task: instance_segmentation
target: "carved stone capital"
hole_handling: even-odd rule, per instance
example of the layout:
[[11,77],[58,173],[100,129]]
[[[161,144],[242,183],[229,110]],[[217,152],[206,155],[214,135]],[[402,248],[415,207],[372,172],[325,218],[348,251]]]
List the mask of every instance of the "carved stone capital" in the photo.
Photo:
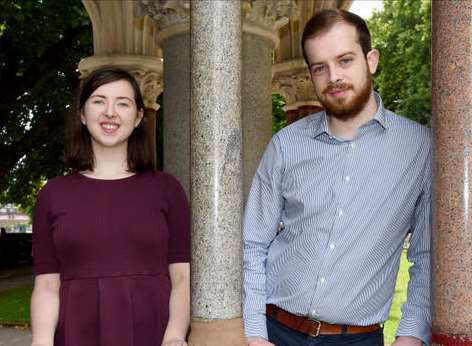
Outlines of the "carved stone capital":
[[105,66],[115,66],[120,67],[128,71],[136,78],[142,94],[146,108],[151,108],[156,110],[160,107],[156,102],[157,97],[163,90],[163,65],[161,60],[156,57],[152,57],[133,55],[114,55],[110,56],[92,56],[81,60],[78,67],[81,74],[79,78],[83,79],[95,69]]
[[296,59],[273,65],[272,92],[281,94],[285,98],[286,102],[285,111],[295,110],[302,106],[320,106],[313,89],[313,87],[308,69],[303,59]]
[[135,16],[140,17],[149,16],[153,21],[156,27],[159,31],[158,39],[159,43],[172,36],[189,31],[190,27],[190,0],[137,0],[135,3]]
[[287,24],[291,20],[296,20],[300,15],[300,9],[295,0],[242,0],[243,26],[243,31],[257,35],[264,36],[272,41],[275,47],[279,45],[278,29]]

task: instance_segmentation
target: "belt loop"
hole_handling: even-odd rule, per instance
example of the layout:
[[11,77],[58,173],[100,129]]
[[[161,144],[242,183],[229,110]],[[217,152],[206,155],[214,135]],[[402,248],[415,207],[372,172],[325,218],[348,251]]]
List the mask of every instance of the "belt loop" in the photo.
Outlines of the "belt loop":
[[348,328],[348,326],[343,324],[342,326],[341,324],[341,333],[343,334],[347,334]]

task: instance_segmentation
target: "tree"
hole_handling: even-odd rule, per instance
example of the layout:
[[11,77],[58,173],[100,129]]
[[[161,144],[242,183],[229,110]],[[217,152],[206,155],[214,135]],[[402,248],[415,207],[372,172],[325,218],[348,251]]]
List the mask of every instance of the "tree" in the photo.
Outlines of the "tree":
[[31,211],[37,191],[45,179],[65,173],[62,161],[63,149],[64,126],[66,115],[74,109],[73,102],[79,83],[77,65],[80,59],[93,54],[92,29],[89,18],[80,0],[61,1],[53,0],[11,0],[0,2],[0,84],[2,88],[0,96],[0,203],[8,201],[20,205],[25,211]]
[[286,103],[284,98],[282,95],[278,94],[272,94],[272,133],[274,134],[280,130],[287,125],[287,120],[286,115],[283,109]]
[[386,107],[395,112],[427,125],[430,125],[431,112],[431,0],[425,0],[413,1],[409,0],[399,0],[395,1],[384,1],[384,11],[374,13],[369,22],[369,26],[373,40],[373,46],[379,49],[381,55],[379,69],[375,78],[375,87],[382,96],[383,101]]

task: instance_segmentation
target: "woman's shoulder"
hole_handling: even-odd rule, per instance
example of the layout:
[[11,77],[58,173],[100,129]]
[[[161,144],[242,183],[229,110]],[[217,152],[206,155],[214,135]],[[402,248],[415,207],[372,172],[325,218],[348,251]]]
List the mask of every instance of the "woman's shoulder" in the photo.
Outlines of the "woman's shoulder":
[[42,198],[46,198],[46,196],[61,194],[67,192],[70,188],[70,187],[77,178],[74,173],[70,173],[62,176],[58,176],[48,179],[45,183],[39,190],[38,197]]
[[41,190],[50,190],[61,189],[62,187],[69,186],[74,183],[77,179],[77,173],[68,173],[68,174],[51,178],[46,181]]
[[184,191],[182,186],[178,179],[173,175],[169,173],[161,171],[156,170],[152,171],[148,171],[142,175],[146,177],[161,188],[163,188],[168,192],[179,192]]

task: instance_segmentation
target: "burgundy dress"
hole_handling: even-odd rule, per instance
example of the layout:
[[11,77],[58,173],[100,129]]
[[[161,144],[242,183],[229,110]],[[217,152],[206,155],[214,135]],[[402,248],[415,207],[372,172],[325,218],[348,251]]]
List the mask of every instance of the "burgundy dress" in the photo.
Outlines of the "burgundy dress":
[[104,180],[89,178],[77,173],[52,179],[44,186],[38,197],[33,223],[33,251],[35,275],[50,273],[60,273],[61,280],[59,320],[56,331],[54,346],[160,346],[167,323],[171,285],[168,270],[169,263],[190,262],[189,206],[184,192],[176,179],[167,174],[158,172],[145,172],[126,178],[115,180]]

